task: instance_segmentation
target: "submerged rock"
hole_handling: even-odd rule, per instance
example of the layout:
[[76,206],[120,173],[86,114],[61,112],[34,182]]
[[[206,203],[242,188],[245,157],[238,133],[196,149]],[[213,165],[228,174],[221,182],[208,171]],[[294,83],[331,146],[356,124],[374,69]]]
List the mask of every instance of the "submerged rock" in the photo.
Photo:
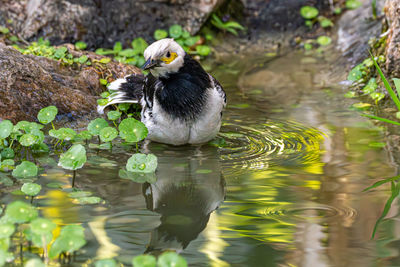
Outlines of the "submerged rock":
[[[15,32],[21,33],[22,37],[29,40],[43,37],[57,44],[82,40],[88,43],[92,47],[111,47],[116,41],[131,42],[134,37],[144,37],[148,40],[152,39],[154,30],[161,28],[166,29],[170,26],[177,23],[193,34],[197,32],[213,10],[217,8],[225,0],[164,0],[154,1],[146,0],[140,1],[110,0],[28,0],[17,1],[7,0],[2,0],[0,11],[0,23],[4,23],[12,18],[12,22],[7,24]],[[16,15],[13,10],[18,10]]]
[[395,77],[400,77],[400,0],[387,0],[385,6],[385,12],[386,16],[389,26],[388,36],[386,48],[386,67],[387,71]]
[[[19,120],[36,120],[36,114],[42,108],[51,105],[57,106],[60,114],[67,114],[75,117],[79,117],[96,112],[96,98],[103,90],[99,82],[103,74],[111,79],[121,77],[131,73],[136,73],[139,71],[136,67],[115,62],[111,62],[106,64],[96,63],[90,66],[82,65],[64,66],[60,62],[43,57],[28,55],[23,55],[13,48],[0,43],[0,119],[9,119],[15,122]],[[88,56],[92,61],[101,59],[102,57],[90,52],[73,51],[72,46],[68,46],[70,53],[78,56],[84,54]]]

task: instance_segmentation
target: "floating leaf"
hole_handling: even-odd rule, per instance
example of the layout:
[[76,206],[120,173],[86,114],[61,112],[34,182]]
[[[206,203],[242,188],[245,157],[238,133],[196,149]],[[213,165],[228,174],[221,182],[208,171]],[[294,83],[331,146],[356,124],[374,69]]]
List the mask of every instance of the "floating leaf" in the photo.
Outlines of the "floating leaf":
[[55,130],[53,129],[49,131],[49,135],[55,138],[62,140],[71,140],[75,138],[76,134],[76,133],[73,129],[67,128],[62,128]]
[[164,252],[158,259],[157,266],[160,267],[187,267],[187,263],[185,259],[181,256],[174,252]]
[[121,138],[122,138],[128,142],[138,142],[147,137],[148,131],[145,125],[141,122],[135,119],[131,118],[126,118],[128,119],[125,119],[120,123],[118,128],[119,128]]
[[83,197],[75,199],[78,203],[83,205],[90,204],[97,204],[104,200],[99,197],[93,196],[89,196],[91,197]]
[[303,18],[308,19],[313,19],[317,17],[319,13],[318,9],[314,8],[316,7],[308,6],[304,6],[300,9],[300,13]]
[[32,232],[36,234],[41,235],[51,232],[56,228],[56,224],[49,220],[44,218],[38,218],[32,221],[31,221],[30,225]]
[[168,32],[164,30],[159,29],[155,31],[154,34],[154,38],[157,40],[163,39],[167,37],[168,37]]
[[85,164],[87,159],[86,156],[86,152],[85,148],[81,145],[79,144],[75,144],[67,151],[65,153],[61,154],[58,165],[59,166],[63,167],[64,169],[75,170],[82,168],[84,164]]
[[107,114],[108,119],[112,121],[114,121],[120,118],[122,114],[121,112],[117,111],[109,111]]
[[41,189],[41,185],[34,183],[24,183],[22,187],[21,186],[21,191],[27,195],[30,196],[34,196],[38,195]]
[[75,48],[79,50],[85,50],[87,48],[87,44],[86,43],[82,41],[79,41],[75,43]]
[[72,198],[76,198],[87,197],[92,195],[92,193],[88,191],[74,191],[76,192],[71,192],[67,195]]
[[101,259],[103,260],[99,260],[95,262],[95,267],[117,267],[117,263],[116,262],[114,259]]
[[28,161],[23,161],[22,163],[16,166],[12,173],[13,176],[19,178],[24,178],[37,176],[38,171],[38,167],[33,163]]
[[31,259],[26,262],[24,266],[25,267],[45,267],[45,264],[39,259],[34,258],[36,259]]
[[48,106],[48,107],[41,109],[38,114],[37,117],[40,123],[47,124],[53,121],[55,118],[58,112],[58,111],[57,107],[53,106]]
[[145,155],[147,154],[136,153],[129,158],[126,165],[126,169],[131,172],[146,173],[151,173],[155,171],[157,167],[157,158],[155,155],[151,154]]
[[14,232],[15,231],[15,227],[14,224],[10,223],[1,223],[0,226],[0,239],[7,238],[11,236]]
[[93,120],[88,124],[87,128],[89,132],[93,135],[98,135],[102,129],[109,126],[106,120],[102,118],[98,118],[94,120]]
[[13,125],[11,121],[7,120],[2,120],[4,121],[0,122],[0,139],[4,139],[8,137],[11,133],[13,129]]
[[141,255],[134,257],[132,261],[132,265],[135,267],[156,267],[156,258],[152,255]]
[[61,236],[76,236],[82,238],[84,238],[84,228],[80,225],[68,225],[63,227],[60,233]]
[[153,184],[154,183],[157,181],[157,178],[154,172],[152,173],[145,173],[131,172],[124,169],[120,169],[118,175],[119,173],[119,177],[123,179],[127,179],[133,181],[137,183],[145,183],[145,182]]
[[118,132],[115,128],[111,127],[106,127],[101,130],[99,135],[102,142],[110,142],[118,136]]
[[29,204],[24,202],[18,201],[14,201],[7,206],[5,214],[8,218],[11,221],[15,223],[21,223],[28,222],[34,219],[38,216],[38,213],[36,209]]

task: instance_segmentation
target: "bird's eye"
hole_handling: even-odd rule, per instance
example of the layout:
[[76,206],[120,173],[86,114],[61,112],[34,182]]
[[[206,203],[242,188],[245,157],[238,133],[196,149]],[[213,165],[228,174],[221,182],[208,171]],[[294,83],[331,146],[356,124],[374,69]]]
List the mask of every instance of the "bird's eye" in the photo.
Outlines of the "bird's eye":
[[168,51],[166,55],[166,56],[168,59],[171,55],[169,51]]

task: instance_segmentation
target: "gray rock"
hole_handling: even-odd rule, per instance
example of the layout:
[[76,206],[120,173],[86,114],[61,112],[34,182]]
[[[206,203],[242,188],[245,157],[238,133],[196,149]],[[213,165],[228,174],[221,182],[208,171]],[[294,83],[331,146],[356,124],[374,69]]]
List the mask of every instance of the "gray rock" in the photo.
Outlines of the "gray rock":
[[[107,74],[111,80],[132,73],[137,73],[139,70],[135,67],[114,62],[106,64],[87,66],[63,66],[57,61],[41,57],[29,55],[24,55],[12,48],[0,43],[0,119],[9,119],[15,122],[21,120],[36,120],[36,114],[42,108],[51,105],[57,106],[60,114],[69,114],[76,118],[84,116],[96,112],[96,100],[98,96],[103,90],[99,82],[102,72]],[[90,58],[99,60],[102,57],[90,52],[80,52],[72,50],[72,44],[68,47],[71,53],[78,56],[84,53]]]
[[[166,29],[173,24],[178,23],[191,33],[196,33],[208,17],[210,13],[218,7],[224,0],[162,0],[154,1],[146,0],[136,1],[116,0],[112,1],[106,0],[28,0],[19,1],[3,0],[0,9],[0,22],[4,22],[10,19],[14,20],[8,26],[16,32],[20,33],[23,38],[30,40],[40,37],[44,37],[53,43],[57,44],[82,40],[86,42],[92,47],[111,47],[117,40],[128,44],[136,37],[145,37],[148,41],[152,40],[154,30],[161,28]],[[15,14],[14,9],[19,9]]]
[[389,29],[386,50],[386,70],[394,77],[400,77],[400,0],[387,0],[385,6],[385,12],[387,20],[389,25]]
[[[362,7],[345,12],[338,22],[338,39],[337,43],[339,48],[347,59],[354,64],[359,63],[368,56],[368,41],[374,37],[379,38],[382,28],[381,19],[374,20],[372,14],[371,0],[364,0]],[[383,5],[383,1],[377,1],[377,5],[378,17],[382,15]]]

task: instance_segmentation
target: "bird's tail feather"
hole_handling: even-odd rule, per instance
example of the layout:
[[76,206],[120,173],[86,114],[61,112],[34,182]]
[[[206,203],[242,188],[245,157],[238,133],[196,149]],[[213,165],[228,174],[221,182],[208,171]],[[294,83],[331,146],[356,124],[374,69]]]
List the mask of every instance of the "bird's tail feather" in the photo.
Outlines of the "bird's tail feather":
[[108,98],[108,103],[103,106],[98,105],[97,109],[98,113],[103,114],[106,107],[110,105],[122,103],[139,103],[140,99],[143,94],[143,89],[144,81],[145,77],[141,74],[133,74],[114,81],[108,86],[108,90],[114,91]]

